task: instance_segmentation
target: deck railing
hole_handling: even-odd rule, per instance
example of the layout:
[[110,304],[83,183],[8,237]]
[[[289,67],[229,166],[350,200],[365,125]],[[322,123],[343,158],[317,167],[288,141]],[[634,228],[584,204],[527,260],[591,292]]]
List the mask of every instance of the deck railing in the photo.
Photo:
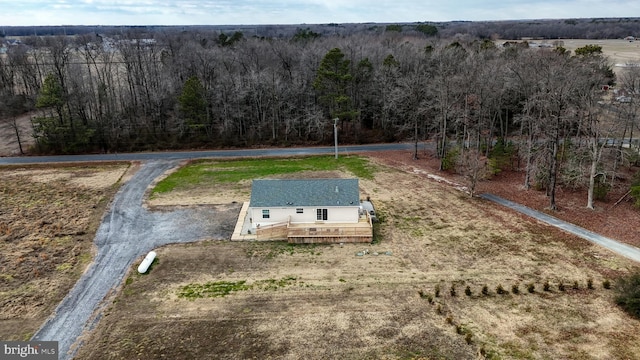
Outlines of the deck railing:
[[344,224],[329,223],[305,224],[292,224],[290,216],[285,223],[283,222],[260,226],[256,230],[257,240],[273,240],[280,239],[295,243],[310,242],[320,242],[324,243],[335,242],[370,242],[373,237],[373,230],[370,216],[367,213],[366,216],[362,216],[357,224],[348,223]]

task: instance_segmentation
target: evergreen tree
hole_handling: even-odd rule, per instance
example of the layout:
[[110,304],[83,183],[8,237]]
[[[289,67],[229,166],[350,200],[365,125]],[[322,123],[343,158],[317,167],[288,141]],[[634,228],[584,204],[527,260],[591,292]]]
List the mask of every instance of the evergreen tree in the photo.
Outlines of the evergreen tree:
[[346,57],[339,48],[334,48],[327,53],[322,60],[317,72],[313,87],[318,93],[320,102],[325,106],[329,116],[333,118],[337,117],[343,120],[349,120],[354,116],[355,112],[352,107],[352,98],[348,95],[352,83],[353,77],[350,71],[350,60],[344,58]]

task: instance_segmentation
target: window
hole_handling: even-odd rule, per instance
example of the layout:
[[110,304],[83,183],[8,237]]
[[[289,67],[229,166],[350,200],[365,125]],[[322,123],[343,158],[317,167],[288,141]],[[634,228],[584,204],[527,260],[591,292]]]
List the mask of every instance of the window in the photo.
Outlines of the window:
[[317,209],[317,220],[322,220],[326,221],[328,218],[328,209]]
[[301,214],[303,213],[303,208],[296,208],[296,213]]
[[270,214],[269,211],[271,210],[265,209],[267,210],[262,210],[262,218],[264,219],[268,219],[270,218]]

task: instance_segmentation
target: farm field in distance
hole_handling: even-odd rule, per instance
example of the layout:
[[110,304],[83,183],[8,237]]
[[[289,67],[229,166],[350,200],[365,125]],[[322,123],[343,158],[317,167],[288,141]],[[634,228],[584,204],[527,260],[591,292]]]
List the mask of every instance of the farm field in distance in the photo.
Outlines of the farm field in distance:
[[[139,275],[133,268],[94,332],[88,335],[76,358],[85,359],[127,358],[241,358],[452,359],[499,358],[638,359],[640,352],[638,337],[640,323],[615,306],[613,291],[603,288],[603,282],[637,269],[637,264],[603,249],[479,199],[472,199],[455,189],[406,170],[403,164],[383,163],[374,156],[370,158],[373,177],[360,180],[361,196],[371,196],[383,221],[378,227],[378,242],[372,245],[350,244],[294,246],[277,242],[204,241],[185,245],[172,245],[157,249],[158,261],[148,275]],[[250,181],[212,183],[210,178],[203,189],[196,185],[152,196],[150,206],[176,206],[178,201],[213,204],[249,200]],[[309,169],[281,176],[354,176],[347,168],[317,170]],[[190,192],[207,193],[207,197],[188,198]],[[367,248],[368,255],[355,255]],[[506,294],[496,293],[501,286]]]
[[[563,39],[564,47],[574,53],[575,49],[589,45],[598,45],[602,47],[603,54],[608,57],[614,65],[617,64],[633,63],[637,64],[640,63],[640,41],[630,41],[622,39],[608,39],[604,40],[594,39]],[[619,71],[620,67],[614,67],[614,70]]]
[[[547,43],[551,44],[555,41],[560,41],[563,47],[575,54],[575,49],[590,45],[596,45],[601,46],[603,55],[609,58],[611,64],[613,69],[618,75],[623,71],[625,67],[620,65],[629,64],[640,64],[640,41],[630,41],[622,39],[555,39],[535,40],[526,40],[539,44]],[[496,41],[496,44],[501,44],[507,41],[513,41],[511,40],[501,39]]]

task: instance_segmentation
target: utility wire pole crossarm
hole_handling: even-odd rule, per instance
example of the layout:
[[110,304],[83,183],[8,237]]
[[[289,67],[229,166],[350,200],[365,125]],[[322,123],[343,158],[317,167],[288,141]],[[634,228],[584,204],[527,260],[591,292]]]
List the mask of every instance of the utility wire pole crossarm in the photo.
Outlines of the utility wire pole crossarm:
[[334,136],[335,154],[335,159],[338,159],[338,130],[337,125],[339,118],[334,118]]

